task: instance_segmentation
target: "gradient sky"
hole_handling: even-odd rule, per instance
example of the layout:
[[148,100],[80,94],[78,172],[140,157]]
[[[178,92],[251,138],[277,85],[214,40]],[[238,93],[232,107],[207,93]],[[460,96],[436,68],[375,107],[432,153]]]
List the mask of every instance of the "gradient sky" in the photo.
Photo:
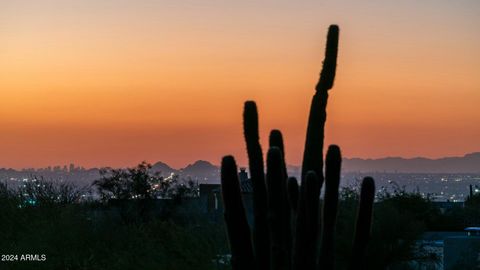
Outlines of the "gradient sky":
[[440,0],[376,1],[227,1],[223,0],[203,1],[112,1],[98,0],[8,1],[0,1],[0,167],[39,167],[73,162],[85,166],[131,166],[143,160],[151,162],[161,160],[179,168],[200,158],[218,164],[224,154],[234,154],[242,165],[247,162],[242,134],[242,109],[244,100],[253,99],[259,106],[261,133],[264,149],[270,128],[278,128],[285,132],[287,163],[299,164],[302,156],[308,110],[323,57],[326,31],[330,23],[339,24],[341,29],[336,83],[330,93],[326,137],[327,143],[340,144],[346,157],[423,156],[430,157],[455,156],[480,150],[480,1],[444,1]]

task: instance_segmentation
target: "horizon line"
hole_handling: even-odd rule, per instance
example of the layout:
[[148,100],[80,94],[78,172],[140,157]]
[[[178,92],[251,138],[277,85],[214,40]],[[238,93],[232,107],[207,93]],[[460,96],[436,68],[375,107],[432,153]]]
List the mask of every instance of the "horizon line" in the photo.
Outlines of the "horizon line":
[[[167,162],[160,160],[153,162],[149,162],[145,160],[139,161],[132,165],[126,166],[118,166],[114,167],[109,165],[103,166],[84,167],[84,166],[71,162],[60,164],[53,164],[44,166],[36,167],[0,167],[0,169],[24,170],[39,169],[45,169],[49,167],[53,168],[56,167],[67,167],[73,164],[78,168],[82,168],[86,170],[104,168],[129,168],[137,165],[143,162],[147,162],[149,164],[154,165],[158,163],[162,163],[166,165],[175,170],[181,170],[200,161],[207,162],[212,165],[219,167],[221,165],[208,160],[202,159],[198,159],[194,161],[183,166],[184,167],[177,168],[170,166]],[[478,151],[468,152],[462,155],[458,156],[444,156],[436,158],[431,158],[423,156],[404,157],[400,156],[387,156],[371,158],[372,157],[342,157],[342,159],[347,159],[351,160],[354,159],[369,160],[392,159],[400,159],[409,160],[416,159],[439,160],[449,158],[464,158],[469,155],[480,154],[480,150]],[[300,164],[286,164],[290,166],[300,167]],[[238,167],[248,167],[241,164],[238,164]]]

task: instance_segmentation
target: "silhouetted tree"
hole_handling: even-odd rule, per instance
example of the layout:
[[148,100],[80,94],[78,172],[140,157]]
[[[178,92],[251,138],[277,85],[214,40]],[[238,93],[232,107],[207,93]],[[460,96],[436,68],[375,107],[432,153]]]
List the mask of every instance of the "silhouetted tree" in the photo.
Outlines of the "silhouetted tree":
[[194,197],[198,195],[198,188],[196,183],[191,180],[180,180],[179,175],[172,175],[168,177],[161,176],[159,172],[155,172],[151,171],[152,165],[145,162],[142,162],[135,167],[124,169],[120,169],[104,168],[100,170],[100,179],[94,181],[93,185],[97,187],[101,197],[105,201],[112,199],[150,199],[155,198],[180,200],[186,197]]
[[[153,209],[157,210],[154,215],[163,219],[169,219],[172,215],[181,204],[184,198],[194,197],[198,196],[198,189],[197,184],[190,180],[180,180],[179,175],[172,175],[168,177],[161,176],[159,172],[154,172],[151,170],[152,166],[144,161],[135,167],[124,169],[115,169],[107,168],[100,170],[101,178],[97,180],[92,184],[97,187],[102,200],[105,202],[112,201],[113,205],[119,209],[122,220],[127,223],[138,222],[144,222],[150,220]],[[156,208],[152,208],[155,204],[151,199],[161,199],[161,206]]]
[[30,180],[25,182],[16,190],[14,192],[20,200],[21,206],[41,206],[64,205],[80,202],[82,195],[88,193],[88,187],[78,187],[72,183],[59,180],[47,180],[42,177],[32,176]]
[[142,199],[151,198],[153,194],[151,189],[151,185],[156,182],[162,182],[164,178],[149,171],[152,166],[145,162],[143,162],[132,168],[122,169],[102,168],[100,171],[101,178],[93,182],[93,185],[96,186],[101,196],[102,200],[117,199],[135,199],[137,198]]

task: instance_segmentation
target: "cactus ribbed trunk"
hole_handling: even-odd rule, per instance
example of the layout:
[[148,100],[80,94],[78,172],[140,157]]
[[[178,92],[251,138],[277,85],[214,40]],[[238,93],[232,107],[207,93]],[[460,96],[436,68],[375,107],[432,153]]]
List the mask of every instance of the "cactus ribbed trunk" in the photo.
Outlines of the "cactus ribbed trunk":
[[256,264],[259,269],[269,269],[270,245],[267,221],[267,195],[264,172],[263,155],[259,139],[258,114],[255,102],[251,101],[246,101],[244,107],[243,121],[244,135],[246,143],[249,162],[249,167],[251,176],[251,180],[253,188],[253,204],[254,218],[253,239],[256,258]]
[[296,224],[296,236],[294,246],[293,269],[298,270],[312,270],[316,268],[317,234],[319,224],[318,221],[318,208],[320,191],[317,187],[318,179],[314,171],[309,171],[301,184]]
[[289,210],[286,187],[286,177],[283,168],[284,164],[281,151],[278,147],[273,147],[269,149],[267,156],[267,187],[269,211],[268,216],[270,233],[271,249],[271,269],[282,270],[286,270],[290,269],[290,221]]
[[297,211],[297,207],[299,198],[299,188],[297,179],[294,177],[290,177],[289,176],[287,185],[288,191],[288,197],[291,209],[293,216],[295,216]]
[[231,262],[233,270],[251,270],[254,265],[254,257],[251,242],[250,229],[246,218],[244,206],[243,206],[236,165],[234,158],[231,156],[227,156],[222,159],[221,170],[222,195],[224,206],[224,216],[230,243],[232,257]]
[[[269,137],[269,142],[270,148],[269,153],[271,149],[279,148],[280,154],[280,158],[282,174],[282,178],[280,179],[281,189],[281,193],[282,201],[280,202],[282,205],[282,215],[284,216],[284,220],[283,220],[285,228],[283,232],[286,238],[288,264],[291,265],[293,240],[292,239],[292,216],[290,204],[289,199],[288,180],[288,176],[286,164],[284,145],[283,137],[282,133],[278,130],[272,130]],[[267,168],[267,174],[270,169]]]
[[339,27],[335,25],[330,25],[327,37],[327,43],[325,53],[325,57],[319,81],[316,86],[316,92],[312,99],[309,116],[307,130],[305,146],[302,167],[302,177],[303,179],[308,171],[313,171],[317,174],[319,189],[323,180],[323,153],[324,129],[326,118],[326,109],[328,97],[328,90],[332,88],[336,72],[336,67],[338,48]]
[[354,239],[352,251],[352,257],[350,263],[349,269],[352,270],[356,269],[361,270],[367,270],[364,259],[367,245],[371,232],[373,206],[375,194],[375,184],[373,178],[369,177],[365,177],[362,182],[361,189],[359,206],[357,214],[356,226]]
[[323,206],[323,220],[322,243],[319,264],[322,270],[333,270],[335,266],[334,257],[334,238],[338,204],[338,198],[339,194],[338,192],[340,179],[341,163],[341,155],[340,148],[335,145],[331,145],[327,151],[325,171],[325,194]]

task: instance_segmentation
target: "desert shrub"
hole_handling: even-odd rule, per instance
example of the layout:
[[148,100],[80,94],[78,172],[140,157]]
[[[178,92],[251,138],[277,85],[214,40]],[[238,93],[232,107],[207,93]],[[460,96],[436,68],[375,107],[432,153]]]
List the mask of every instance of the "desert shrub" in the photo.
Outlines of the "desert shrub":
[[[50,204],[40,203],[24,207],[21,203],[24,198],[18,195],[18,191],[10,190],[0,184],[0,213],[1,217],[0,228],[0,253],[5,254],[46,254],[46,261],[20,262],[2,262],[1,269],[174,269],[211,269],[214,265],[212,260],[219,254],[227,254],[227,244],[224,233],[223,224],[212,223],[198,215],[192,215],[191,222],[185,222],[186,217],[177,222],[176,215],[167,220],[156,218],[141,223],[122,223],[108,215],[108,206],[102,203],[70,201],[58,204],[56,199]],[[45,198],[58,198],[62,193],[62,189],[52,182],[52,187],[45,185],[51,193]]]
[[[397,186],[391,192],[384,189],[378,193],[374,208],[375,213],[372,228],[372,234],[367,254],[367,261],[368,269],[409,269],[408,262],[412,260],[427,262],[438,262],[439,258],[430,252],[417,245],[417,241],[430,226],[439,219],[440,212],[430,200],[417,193],[406,192],[405,189]],[[339,211],[338,215],[336,251],[338,255],[338,264],[340,268],[345,267],[351,248],[351,238],[354,232],[350,225],[355,219],[355,212],[358,202],[358,192],[356,187],[345,187],[340,191]]]

